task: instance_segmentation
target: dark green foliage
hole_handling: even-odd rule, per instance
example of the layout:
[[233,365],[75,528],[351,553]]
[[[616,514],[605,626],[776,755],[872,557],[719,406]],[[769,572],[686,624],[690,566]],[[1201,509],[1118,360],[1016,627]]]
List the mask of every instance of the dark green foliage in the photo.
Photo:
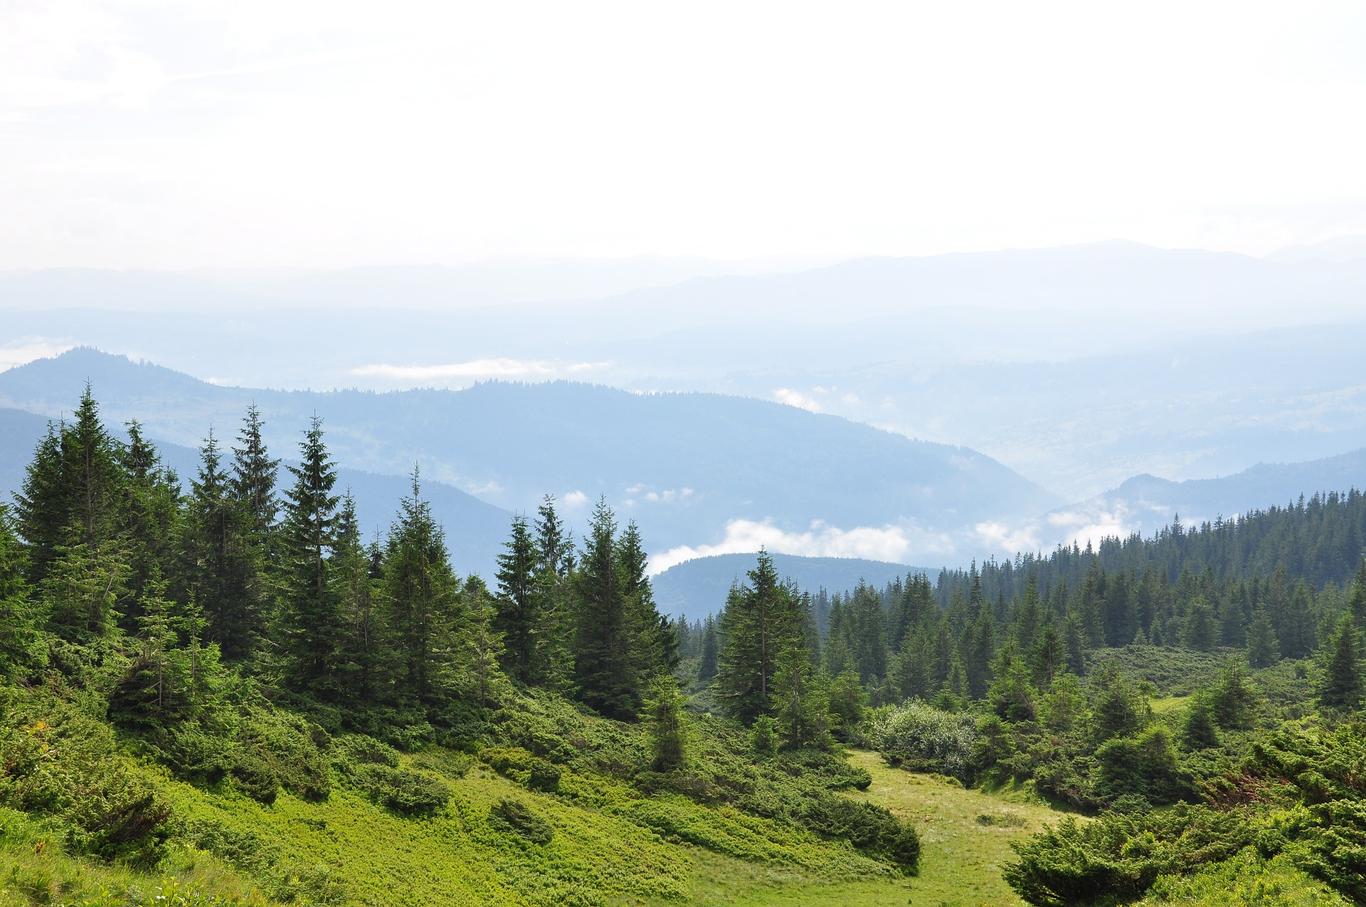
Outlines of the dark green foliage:
[[386,626],[397,660],[401,691],[421,704],[433,704],[451,691],[463,678],[459,678],[459,584],[447,558],[443,533],[432,518],[429,504],[422,498],[418,475],[414,470],[411,495],[403,499],[399,516],[390,532],[383,564],[383,586],[388,609]]
[[1275,629],[1266,610],[1259,608],[1255,614],[1247,632],[1248,660],[1252,668],[1268,667],[1280,660],[1280,644],[1275,634]]
[[199,473],[193,481],[183,539],[183,584],[186,594],[196,602],[207,620],[207,638],[216,643],[229,661],[245,659],[253,653],[266,633],[265,591],[258,548],[253,546],[249,513],[229,496],[228,480],[220,468],[220,453],[211,432],[202,449]]
[[1158,725],[1145,730],[1136,737],[1116,737],[1106,740],[1096,751],[1095,758],[1098,768],[1098,785],[1101,795],[1113,802],[1127,795],[1140,797],[1154,804],[1168,804],[1194,795],[1192,781],[1182,768],[1165,729]]
[[443,781],[426,774],[382,764],[371,764],[359,765],[353,774],[353,782],[374,802],[397,813],[408,816],[430,815],[445,807],[450,797],[450,789]]
[[763,756],[768,756],[777,752],[779,742],[776,723],[771,716],[764,715],[757,718],[751,728],[751,744],[754,752]]
[[917,871],[920,852],[919,836],[913,827],[896,819],[885,808],[831,794],[822,794],[811,798],[804,807],[804,825],[827,837],[845,839],[861,850],[886,856],[907,874],[913,874]]
[[[791,588],[781,583],[769,555],[761,550],[755,568],[749,572],[747,584],[732,589],[721,618],[720,632],[723,640],[717,678],[718,692],[729,714],[748,724],[760,715],[772,713],[776,674],[784,654],[802,648],[801,658],[806,656],[802,643],[802,623],[796,596]],[[788,692],[805,681],[795,667],[795,656],[788,662],[793,665]]]
[[142,865],[155,864],[170,833],[170,811],[145,778],[133,770],[127,761],[115,755],[112,737],[107,726],[83,716],[68,704],[44,695],[20,696],[10,689],[0,692],[0,804],[53,817],[65,825],[68,844],[74,849],[107,861],[118,859]]
[[522,801],[509,798],[502,798],[490,808],[489,819],[491,826],[507,834],[515,835],[533,844],[542,845],[548,844],[553,839],[554,831],[552,826],[534,812]]
[[1223,729],[1244,729],[1251,726],[1256,706],[1256,697],[1248,685],[1242,663],[1236,659],[1229,659],[1222,668],[1219,678],[1211,693],[1211,705],[1214,721]]
[[539,619],[536,609],[537,600],[535,577],[537,558],[534,541],[525,518],[518,516],[512,520],[511,534],[498,558],[497,582],[498,586],[492,628],[501,635],[504,643],[502,667],[510,678],[526,684],[534,679],[535,665],[534,647]]
[[846,671],[831,682],[829,689],[829,708],[832,719],[832,731],[840,740],[848,740],[853,731],[861,722],[867,701],[867,695],[859,682],[858,676],[851,671]]
[[1182,728],[1182,738],[1187,748],[1196,750],[1217,747],[1219,743],[1219,737],[1216,729],[1212,707],[1207,696],[1200,695],[1193,698],[1187,712]]
[[1198,807],[1179,806],[1167,811],[1130,814],[1109,813],[1092,822],[1079,822],[1070,818],[1014,847],[1020,858],[1005,868],[1004,877],[1024,900],[1039,907],[1062,907],[1111,899],[1122,901],[1143,895],[1159,874],[1190,871],[1202,864],[1228,858],[1252,842],[1253,827],[1238,813],[1222,813]]
[[1329,654],[1324,669],[1324,676],[1319,688],[1319,701],[1327,709],[1354,710],[1361,704],[1363,691],[1359,649],[1359,630],[1353,616],[1349,614],[1343,617],[1333,638],[1329,643]]
[[577,630],[575,640],[574,677],[579,697],[589,706],[609,717],[634,718],[640,702],[640,679],[635,672],[636,662],[630,651],[631,632],[615,537],[616,527],[614,515],[604,501],[599,501],[592,517],[588,536],[575,578],[577,602]]
[[330,580],[328,560],[335,541],[337,496],[334,492],[336,471],[324,444],[321,420],[314,418],[300,445],[300,465],[288,467],[295,480],[286,497],[284,521],[280,531],[282,604],[278,643],[285,657],[285,677],[291,688],[327,700],[336,698],[341,691],[341,650],[346,628],[334,585]]
[[665,772],[680,768],[685,762],[687,750],[687,731],[682,698],[673,679],[666,675],[659,675],[652,681],[645,709],[645,716],[651,748],[651,767],[654,771]]
[[699,681],[706,682],[711,680],[716,676],[718,669],[719,647],[715,621],[713,616],[709,614],[704,621],[698,675]]

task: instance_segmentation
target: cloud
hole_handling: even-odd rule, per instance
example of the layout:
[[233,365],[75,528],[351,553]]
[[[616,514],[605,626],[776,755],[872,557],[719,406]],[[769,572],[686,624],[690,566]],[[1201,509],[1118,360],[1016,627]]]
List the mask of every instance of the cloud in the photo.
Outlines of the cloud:
[[48,338],[28,337],[0,345],[0,372],[38,359],[55,357],[73,348],[74,344]]
[[773,397],[780,403],[817,413],[823,412],[823,408],[819,402],[812,397],[795,390],[787,388],[778,388],[773,391]]
[[715,545],[681,546],[651,556],[650,572],[658,573],[687,560],[715,555],[756,552],[762,547],[771,552],[804,556],[861,558],[903,563],[915,544],[925,542],[907,528],[889,525],[881,527],[865,526],[846,529],[830,526],[821,521],[813,521],[806,532],[788,532],[776,526],[769,520],[760,521],[736,519],[727,522],[723,540]]
[[482,358],[467,361],[430,365],[368,364],[352,368],[350,374],[359,377],[379,378],[408,383],[524,378],[549,379],[576,375],[608,367],[609,362],[571,362],[507,358]]
[[589,499],[586,493],[577,489],[569,492],[564,495],[561,500],[563,509],[567,511],[575,511],[580,509],[587,505]]

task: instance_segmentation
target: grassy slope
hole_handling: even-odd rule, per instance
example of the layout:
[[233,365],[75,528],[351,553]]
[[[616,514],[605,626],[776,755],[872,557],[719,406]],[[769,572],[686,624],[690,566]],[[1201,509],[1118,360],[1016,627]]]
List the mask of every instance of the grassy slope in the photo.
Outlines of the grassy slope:
[[921,833],[923,847],[919,875],[909,883],[911,903],[968,907],[1023,904],[1001,877],[1001,867],[1015,856],[1009,845],[1061,818],[1065,814],[1025,798],[966,789],[947,779],[929,775],[915,774],[887,766],[877,753],[854,750],[850,759],[872,775],[872,785],[861,796],[888,808],[901,817],[913,821]]

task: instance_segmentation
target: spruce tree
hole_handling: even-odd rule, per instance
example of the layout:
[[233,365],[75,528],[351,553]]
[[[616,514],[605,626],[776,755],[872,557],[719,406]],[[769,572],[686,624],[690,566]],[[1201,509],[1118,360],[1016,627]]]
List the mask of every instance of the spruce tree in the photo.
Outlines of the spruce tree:
[[651,749],[651,767],[654,771],[667,772],[681,767],[686,760],[687,742],[686,721],[682,697],[673,678],[664,674],[658,674],[651,680],[648,699],[644,708]]
[[342,648],[347,626],[330,576],[328,560],[335,541],[338,497],[334,492],[337,474],[324,443],[321,419],[314,417],[300,445],[300,465],[289,467],[295,482],[286,495],[284,520],[281,529],[282,560],[280,570],[282,596],[280,646],[285,658],[285,682],[295,691],[311,693],[327,700],[339,695]]
[[266,546],[276,526],[280,503],[276,495],[276,486],[279,461],[269,456],[262,434],[264,424],[254,402],[247,409],[238,438],[238,446],[233,447],[233,461],[230,485],[232,498],[245,510],[254,541],[259,545]]
[[1280,645],[1275,633],[1274,625],[1264,608],[1257,608],[1247,632],[1248,661],[1252,668],[1264,668],[1276,664],[1280,658]]
[[[771,714],[774,677],[780,660],[791,647],[801,648],[801,631],[794,597],[790,588],[780,582],[771,557],[764,551],[760,551],[755,568],[748,572],[748,583],[732,591],[721,619],[722,648],[717,679],[718,693],[728,713],[748,724],[761,714]],[[836,647],[837,639],[827,647],[827,655]],[[832,626],[832,634],[839,630]]]
[[634,671],[639,678],[646,678],[658,673],[672,672],[678,666],[679,658],[675,628],[667,616],[658,613],[648,575],[648,557],[637,525],[632,520],[616,542],[616,561],[621,571],[621,588],[624,599],[630,649],[635,661]]
[[183,548],[186,561],[184,587],[202,611],[207,622],[207,638],[218,645],[225,660],[238,661],[250,657],[266,633],[263,581],[260,572],[259,553],[252,547],[245,512],[229,496],[228,478],[222,469],[219,447],[211,430],[201,451],[201,463],[196,477],[192,482]]
[[503,668],[509,677],[524,684],[534,680],[536,658],[535,647],[539,617],[537,613],[538,596],[535,579],[537,563],[536,545],[525,518],[519,515],[513,518],[510,536],[498,557],[497,588],[492,626],[504,639]]
[[66,516],[67,541],[97,549],[114,538],[121,527],[120,511],[124,481],[118,444],[104,428],[91,387],[87,385],[79,403],[73,422],[61,432],[61,478],[68,509]]
[[584,548],[575,576],[576,610],[576,628],[574,654],[574,680],[579,699],[602,714],[617,718],[634,718],[640,703],[640,679],[636,672],[637,662],[631,650],[632,641],[621,569],[617,561],[616,527],[614,514],[601,498],[594,510]]
[[370,574],[370,554],[363,545],[353,497],[349,491],[342,498],[329,570],[346,628],[342,641],[340,656],[341,686],[348,700],[361,703],[372,703],[382,698],[381,686],[388,679],[383,628],[376,599],[375,581]]
[[15,495],[15,524],[26,549],[26,567],[29,583],[36,584],[46,576],[49,567],[66,541],[70,507],[68,488],[63,479],[61,434],[57,426],[49,422],[45,436],[40,441],[27,467],[21,491]]
[[1319,689],[1319,701],[1326,709],[1354,710],[1360,706],[1363,694],[1363,683],[1360,662],[1358,632],[1353,616],[1349,613],[1342,618],[1336,633],[1328,648],[1328,655]]
[[718,641],[715,620],[712,615],[707,615],[703,625],[701,651],[698,672],[698,681],[707,682],[716,676],[718,668]]
[[14,530],[7,508],[0,504],[0,629],[0,682],[12,682],[40,661],[41,655],[38,644],[38,615],[25,574],[24,552]]
[[143,436],[140,424],[135,420],[127,425],[129,442],[121,451],[121,464],[127,480],[123,494],[123,535],[126,543],[130,568],[129,603],[125,609],[124,628],[130,632],[137,628],[138,606],[150,582],[172,574],[175,568],[176,542],[181,531],[180,489],[177,477],[163,466],[155,447]]
[[418,470],[414,468],[411,494],[402,500],[399,516],[390,533],[384,560],[384,589],[388,612],[387,623],[399,667],[401,693],[423,704],[435,705],[467,679],[459,676],[461,648],[468,641],[460,638],[460,585],[449,563],[442,531],[431,516],[430,504],[422,498]]

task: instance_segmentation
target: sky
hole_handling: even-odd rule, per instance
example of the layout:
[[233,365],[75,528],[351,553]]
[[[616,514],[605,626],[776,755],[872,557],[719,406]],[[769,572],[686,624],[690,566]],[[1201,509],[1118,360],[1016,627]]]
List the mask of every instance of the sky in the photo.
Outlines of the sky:
[[926,3],[888,2],[487,3],[323,0],[0,0],[0,268],[340,267],[361,264],[455,264],[492,258],[678,255],[734,260],[781,256],[916,255],[1113,239],[1256,253],[1366,231],[1366,6],[1358,3]]

